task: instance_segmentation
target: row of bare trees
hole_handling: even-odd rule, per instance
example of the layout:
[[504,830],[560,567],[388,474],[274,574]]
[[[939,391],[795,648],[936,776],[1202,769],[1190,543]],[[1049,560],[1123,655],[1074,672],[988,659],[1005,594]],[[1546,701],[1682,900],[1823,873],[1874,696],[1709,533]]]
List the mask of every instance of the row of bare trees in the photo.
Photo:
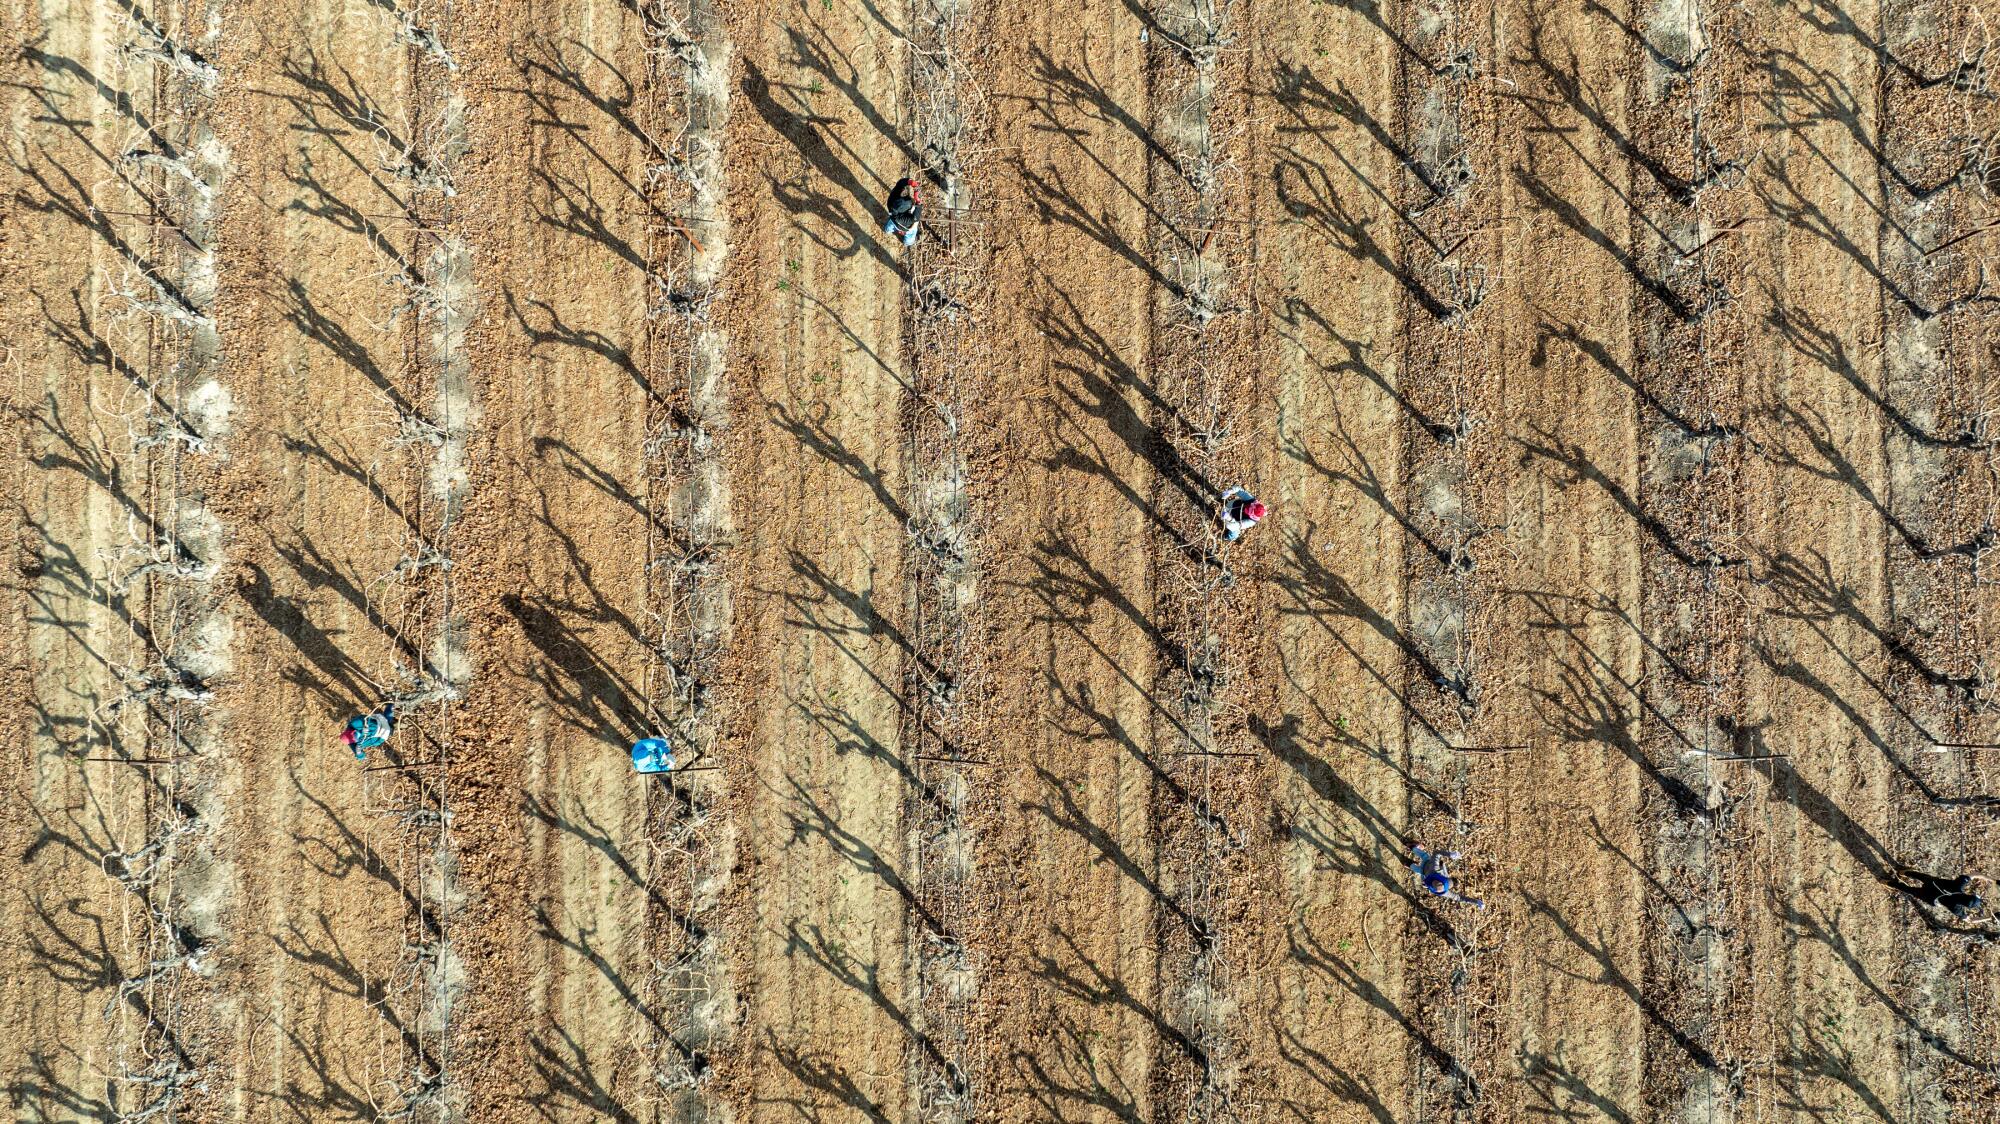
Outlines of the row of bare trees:
[[227,423],[227,394],[217,380],[222,356],[216,325],[216,229],[230,158],[208,121],[223,76],[207,57],[214,35],[198,40],[129,5],[113,17],[120,41],[111,80],[125,103],[146,110],[117,117],[116,161],[91,202],[102,235],[121,251],[98,289],[105,344],[126,391],[115,412],[126,424],[118,477],[134,482],[127,506],[128,543],[101,552],[102,583],[133,625],[120,694],[97,713],[116,759],[132,761],[143,839],[104,856],[102,869],[130,894],[120,980],[104,1008],[113,1048],[110,1105],[118,1121],[178,1120],[203,1088],[209,1047],[194,1038],[199,1005],[223,939],[216,918],[191,904],[185,892],[189,871],[206,861],[215,825],[213,743],[207,716],[230,664],[213,581],[222,563],[223,532],[202,499],[209,458]]
[[723,144],[729,105],[729,40],[714,0],[649,0],[640,8],[646,37],[646,91],[642,125],[649,139],[642,185],[651,213],[644,248],[649,294],[643,349],[649,387],[643,496],[649,518],[644,619],[648,648],[644,685],[648,722],[672,743],[679,769],[647,794],[644,873],[650,893],[646,931],[648,966],[640,999],[649,1012],[648,1062],[659,1117],[701,1122],[715,1117],[714,1056],[725,1047],[732,999],[719,916],[730,877],[727,804],[730,773],[721,756],[731,719],[716,689],[731,635],[730,565],[736,540],[724,460],[732,443],[726,374],[727,334],[714,316],[729,242]]
[[1231,606],[1238,580],[1216,518],[1225,490],[1242,483],[1254,419],[1245,412],[1247,368],[1236,360],[1248,339],[1244,215],[1231,213],[1248,195],[1236,157],[1245,120],[1236,98],[1236,5],[1230,0],[1164,0],[1153,8],[1154,34],[1150,55],[1153,133],[1166,166],[1155,172],[1153,249],[1167,288],[1155,311],[1149,362],[1152,423],[1165,441],[1153,501],[1167,529],[1158,546],[1155,598],[1165,666],[1153,682],[1163,720],[1157,723],[1153,823],[1162,883],[1169,892],[1160,929],[1161,1006],[1182,1049],[1162,1066],[1163,1118],[1239,1120],[1246,1038],[1238,1009],[1244,966],[1229,920],[1246,885],[1250,825],[1230,821],[1253,785],[1239,695],[1246,650]]
[[906,797],[904,818],[910,829],[910,880],[917,903],[910,935],[920,1019],[905,1059],[922,1121],[959,1122],[981,1117],[975,1011],[986,965],[974,888],[980,855],[976,809],[992,805],[992,776],[972,757],[986,691],[982,617],[980,514],[970,483],[974,397],[990,383],[981,321],[989,302],[990,248],[975,194],[990,126],[987,99],[969,61],[978,30],[971,0],[922,0],[911,8],[907,49],[909,132],[931,199],[926,235],[906,254],[903,321],[910,390],[901,410],[905,442],[905,598],[910,646],[903,664],[900,742],[918,780]]

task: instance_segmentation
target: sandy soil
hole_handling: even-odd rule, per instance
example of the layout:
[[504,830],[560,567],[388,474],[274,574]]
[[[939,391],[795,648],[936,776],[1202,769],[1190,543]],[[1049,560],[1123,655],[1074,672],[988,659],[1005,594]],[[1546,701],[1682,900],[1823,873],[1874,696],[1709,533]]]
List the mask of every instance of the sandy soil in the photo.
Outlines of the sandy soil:
[[[2000,115],[1984,19],[1944,0],[1812,4],[1014,0],[567,0],[545,4],[18,3],[0,9],[7,166],[0,201],[0,386],[8,396],[6,706],[15,735],[5,799],[0,1068],[18,1121],[1512,1120],[1999,1120],[1995,927],[1921,904],[1917,874],[1995,873],[1993,720],[1995,299],[1987,284]],[[1426,896],[1409,869],[1413,846],[1464,852],[1452,869],[1483,910]],[[930,205],[915,248],[882,234],[880,199],[910,175]],[[396,738],[360,762],[334,740],[344,718],[396,701]],[[1237,483],[1272,504],[1265,524],[1227,544],[1212,513]],[[642,782],[627,747],[666,734],[687,772]]]

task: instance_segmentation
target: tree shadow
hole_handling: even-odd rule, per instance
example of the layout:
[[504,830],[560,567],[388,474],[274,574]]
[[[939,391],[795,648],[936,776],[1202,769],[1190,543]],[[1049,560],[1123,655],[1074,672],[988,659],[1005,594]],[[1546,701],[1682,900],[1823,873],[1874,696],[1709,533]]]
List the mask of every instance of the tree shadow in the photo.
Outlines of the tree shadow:
[[858,835],[843,827],[838,817],[817,801],[803,784],[788,775],[786,782],[790,790],[785,797],[789,805],[783,813],[791,828],[787,847],[815,838],[823,842],[833,854],[859,873],[874,879],[897,896],[930,933],[940,937],[948,937],[949,933],[941,919],[931,912],[915,889],[896,869],[891,859]]
[[624,374],[653,402],[662,401],[627,349],[616,344],[611,337],[600,331],[571,325],[564,320],[551,303],[534,297],[526,298],[525,305],[536,313],[543,322],[542,326],[531,324],[520,300],[511,285],[503,285],[503,300],[516,325],[529,341],[529,355],[536,356],[547,346],[567,347],[598,358]]
[[[1143,1124],[1145,1118],[1137,1108],[1138,1094],[1108,1060],[1102,1063],[1092,1054],[1092,1039],[1064,1011],[1049,1011],[1037,1052],[1017,1047],[1009,1053],[1010,1064],[1021,1087],[1034,1102],[1047,1121],[1073,1120],[1071,1112],[1097,1110],[1127,1124]],[[1046,1061],[1043,1054],[1053,1054],[1054,1061]],[[1110,1069],[1108,1079],[1099,1066]]]
[[1205,1078],[1211,1075],[1211,1063],[1205,1051],[1159,1011],[1148,1005],[1117,975],[1101,966],[1086,953],[1072,933],[1059,923],[1052,927],[1053,934],[1066,948],[1074,969],[1037,951],[1031,954],[1034,965],[1028,971],[1060,995],[1081,1001],[1093,1008],[1111,1007],[1122,1009],[1136,1015],[1148,1025],[1159,1040],[1199,1066]]
[[825,402],[811,403],[799,411],[782,402],[767,402],[764,407],[767,418],[796,442],[804,450],[817,456],[867,487],[883,510],[900,526],[910,524],[912,517],[899,501],[884,474],[851,449],[833,430],[830,424],[831,407]]
[[[886,1113],[885,1106],[869,1097],[847,1071],[812,1048],[787,1046],[779,1042],[775,1031],[766,1027],[763,1047],[787,1074],[808,1090],[832,1098],[849,1111],[874,1124],[891,1124],[894,1119]],[[754,1093],[753,1103],[764,1105],[785,1105],[805,1120],[817,1124],[828,1119],[819,1109],[817,1100],[791,1099]],[[852,1120],[853,1116],[842,1114],[835,1119]]]
[[1666,1017],[1637,984],[1618,967],[1611,943],[1600,929],[1595,940],[1587,937],[1548,901],[1524,890],[1522,896],[1531,914],[1547,918],[1567,941],[1589,958],[1598,968],[1595,976],[1572,970],[1544,956],[1542,963],[1551,970],[1575,980],[1609,987],[1622,994],[1660,1031],[1666,1035],[1689,1059],[1704,1070],[1719,1072],[1722,1067],[1712,1053]]
[[598,1121],[608,1120],[620,1124],[643,1124],[642,1118],[614,1096],[597,1073],[584,1047],[566,1028],[557,1023],[545,1031],[528,1035],[529,1059],[540,1087],[515,1096],[549,1124],[567,1124],[579,1109]]
[[1400,1029],[1426,1060],[1444,1074],[1455,1102],[1467,1108],[1482,1098],[1477,1078],[1409,1015],[1354,965],[1324,945],[1309,931],[1293,926],[1288,934],[1289,958],[1296,963],[1315,971],[1385,1016]]
[[[796,189],[765,173],[775,199],[793,216],[815,215],[848,237],[847,247],[826,246],[842,258],[864,250],[882,266],[901,275],[900,263],[874,237],[875,225],[872,219],[886,196],[888,184],[876,176],[881,190],[871,192],[833,151],[827,138],[834,135],[835,118],[817,116],[812,110],[804,86],[774,85],[755,62],[745,58],[742,90],[767,127],[796,151],[808,171],[833,184],[846,198],[812,191],[802,178]],[[796,109],[781,104],[775,92],[781,90]],[[857,220],[856,213],[870,217],[868,222]]]
[[1840,378],[1877,408],[1899,431],[1916,444],[1931,449],[1980,450],[1994,447],[1994,440],[1981,437],[1976,426],[1968,425],[1955,434],[1943,435],[1931,431],[1891,403],[1868,379],[1864,378],[1849,354],[1847,344],[1836,331],[1822,327],[1808,309],[1786,303],[1775,288],[1764,286],[1769,309],[1764,319],[1797,354]]
[[[73,1086],[59,1076],[53,1056],[38,1049],[26,1051],[26,1060],[16,1071],[16,1077],[3,1087],[9,1105],[19,1115],[14,1124],[78,1124],[82,1122],[115,1123],[123,1115],[116,1109],[116,1086],[106,1079],[102,1095],[95,1095],[85,1087],[82,1075]],[[86,1073],[90,1068],[82,1056],[69,1047],[58,1047],[70,1060],[64,1068]]]
[[894,1022],[917,1048],[942,1072],[946,1074],[961,1094],[964,1090],[964,1078],[958,1065],[945,1057],[906,1011],[889,996],[880,981],[881,963],[863,960],[849,952],[842,942],[829,939],[818,925],[802,926],[794,921],[788,924],[786,945],[782,953],[789,958],[795,953],[801,954],[839,983],[869,1000]]
[[501,607],[512,616],[541,659],[524,671],[525,677],[540,687],[565,723],[605,743],[622,747],[651,732],[645,712],[632,700],[644,697],[637,684],[630,682],[606,660],[597,655],[584,636],[568,625],[553,609],[566,608],[538,595],[529,598],[511,592],[501,597]]
[[1795,469],[1818,479],[1840,484],[1869,506],[1885,524],[1900,537],[1916,559],[1927,562],[1952,557],[1977,558],[2000,541],[2000,534],[1990,519],[1970,540],[1948,546],[1935,545],[1898,517],[1885,499],[1877,494],[1860,469],[1840,449],[1831,421],[1815,405],[1807,404],[1802,407],[1782,400],[1770,403],[1765,412],[1779,434],[1795,432],[1806,438],[1818,463],[1812,462],[1780,440],[1767,440],[1763,445],[1766,456],[1777,466]]
[[1682,565],[1697,571],[1712,571],[1747,566],[1748,558],[1724,553],[1705,538],[1693,537],[1690,545],[1682,542],[1673,529],[1648,511],[1619,483],[1595,464],[1581,446],[1565,441],[1553,432],[1536,427],[1532,430],[1542,443],[1518,436],[1512,439],[1530,456],[1539,458],[1566,471],[1569,479],[1554,481],[1561,490],[1587,481],[1610,499],[1663,549]]

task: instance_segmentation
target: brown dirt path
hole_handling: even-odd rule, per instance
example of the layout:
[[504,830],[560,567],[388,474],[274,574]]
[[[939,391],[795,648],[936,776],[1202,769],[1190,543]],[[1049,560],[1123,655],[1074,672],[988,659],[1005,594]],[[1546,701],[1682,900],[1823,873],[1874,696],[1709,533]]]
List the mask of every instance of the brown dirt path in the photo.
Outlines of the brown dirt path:
[[477,409],[486,421],[458,602],[480,636],[465,757],[454,776],[460,840],[482,860],[466,870],[469,907],[460,939],[473,994],[460,1053],[475,1115],[555,1121],[637,1118],[658,1096],[651,1069],[646,922],[645,783],[631,773],[628,748],[651,730],[643,691],[646,535],[643,458],[648,392],[636,358],[648,298],[643,179],[649,144],[638,124],[646,36],[628,5],[584,1],[492,12],[504,37],[481,30],[485,18],[456,28],[471,152],[485,156],[466,175],[456,205],[473,248],[481,325],[470,343],[474,371],[506,374],[481,389]]
[[748,1119],[851,1114],[893,1119],[904,1116],[911,1090],[903,1059],[915,1046],[905,934],[908,895],[899,805],[912,772],[898,745],[901,669],[908,645],[901,616],[904,501],[895,492],[902,473],[896,420],[902,397],[900,248],[879,234],[879,202],[897,178],[913,171],[901,122],[900,8],[835,2],[730,13],[729,30],[739,62],[729,132],[733,185],[730,313],[741,329],[732,341],[733,429],[743,442],[729,490],[738,497],[745,582],[735,601],[748,752],[739,765],[742,900],[729,938],[747,1024],[743,1055],[723,1073]]
[[1392,102],[1393,44],[1359,13],[1300,9],[1264,13],[1252,32],[1267,49],[1253,53],[1251,80],[1266,127],[1254,172],[1271,171],[1258,239],[1264,274],[1256,279],[1270,316],[1265,342],[1276,408],[1277,475],[1270,489],[1279,514],[1267,533],[1276,614],[1264,660],[1280,683],[1274,719],[1252,725],[1286,773],[1273,795],[1273,831],[1282,833],[1289,953],[1277,966],[1276,1006],[1262,1013],[1278,1058],[1276,1107],[1309,1118],[1330,1103],[1390,1116],[1405,1112],[1401,925],[1394,922],[1409,882],[1403,869],[1403,710],[1396,691],[1405,657],[1388,622],[1402,619],[1402,530],[1388,499],[1402,491],[1397,306],[1375,266],[1342,245],[1333,207],[1389,225],[1396,215],[1384,192],[1396,190],[1402,172],[1383,122]]
[[[231,967],[241,1004],[232,1016],[228,1117],[370,1113],[395,1104],[416,1051],[416,981],[397,969],[414,896],[407,836],[390,811],[404,802],[404,779],[394,771],[365,772],[334,738],[345,718],[375,705],[420,658],[395,570],[411,548],[410,520],[426,484],[407,450],[394,447],[399,415],[415,392],[403,364],[404,333],[386,323],[398,296],[385,282],[387,246],[406,253],[405,195],[382,169],[375,125],[406,129],[405,55],[382,13],[310,5],[231,45],[219,60],[235,76],[218,107],[219,133],[237,161],[219,252],[235,298],[227,330],[240,417],[218,489],[230,524],[240,677],[230,685],[232,753],[223,797],[232,819],[225,853],[237,880],[230,897]],[[370,765],[426,758],[434,749],[407,729],[392,749],[371,754]]]
[[1024,696],[1017,701],[1020,745],[1007,753],[1006,808],[1020,820],[1013,915],[1018,951],[999,971],[1012,1005],[993,1030],[1008,1058],[992,1109],[1000,1117],[1145,1119],[1153,1112],[1152,1077],[1159,1053],[1178,1049],[1156,987],[1155,926],[1184,924],[1163,908],[1148,819],[1154,787],[1166,768],[1152,745],[1154,672],[1169,656],[1153,624],[1149,542],[1159,523],[1151,508],[1149,404],[1142,384],[1154,268],[1145,259],[1149,146],[1142,28],[1119,3],[1086,4],[1010,11],[1011,32],[993,51],[996,144],[1012,181],[994,215],[997,264],[995,349],[1022,359],[1000,371],[1008,504],[996,507],[988,537],[1008,550],[993,562],[994,615],[1010,621]]
[[[128,939],[135,899],[99,869],[104,856],[139,846],[145,837],[147,770],[76,760],[85,755],[147,755],[144,739],[104,727],[97,709],[124,694],[114,664],[134,664],[137,647],[126,599],[105,596],[102,553],[127,540],[127,520],[148,521],[116,444],[97,411],[122,411],[129,375],[145,380],[153,368],[143,335],[117,329],[98,309],[105,274],[119,265],[107,222],[88,212],[111,157],[95,138],[126,133],[112,94],[100,84],[112,31],[104,9],[10,5],[4,16],[10,41],[31,45],[6,62],[6,321],[9,460],[8,662],[15,667],[6,807],[7,884],[0,915],[16,939],[6,942],[4,1005],[9,1026],[45,1029],[4,1035],[0,1054],[15,1111],[52,1118],[103,1114],[140,1103],[103,1078],[133,1041],[115,989],[135,957]],[[112,188],[102,192],[107,208],[129,194]]]
[[[1882,490],[1880,425],[1856,385],[1789,342],[1780,324],[1800,316],[1821,327],[1854,361],[1856,377],[1866,386],[1879,379],[1874,327],[1883,297],[1868,256],[1842,247],[1874,244],[1879,215],[1869,197],[1874,176],[1861,136],[1815,109],[1830,92],[1868,88],[1877,60],[1854,38],[1799,20],[1778,20],[1748,45],[1771,79],[1765,100],[1772,138],[1751,187],[1773,221],[1754,244],[1766,308],[1750,352],[1752,433],[1766,453],[1752,487],[1754,543],[1766,581],[1754,649],[1770,678],[1754,684],[1745,719],[1756,745],[1791,754],[1790,765],[1765,791],[1755,840],[1763,869],[1774,872],[1767,911],[1753,918],[1748,940],[1767,959],[1756,976],[1754,998],[1769,1059],[1747,1094],[1754,1102],[1784,1106],[1843,1105],[1851,1111],[1884,1112],[1902,1097],[1893,1013],[1870,999],[1857,974],[1887,979],[1894,961],[1886,942],[1901,904],[1877,879],[1899,850],[1886,834],[1888,762],[1862,745],[1851,717],[1878,724],[1884,704],[1872,685],[1883,674],[1883,524],[1867,497]],[[1873,6],[1861,5],[1849,14],[1865,23]]]

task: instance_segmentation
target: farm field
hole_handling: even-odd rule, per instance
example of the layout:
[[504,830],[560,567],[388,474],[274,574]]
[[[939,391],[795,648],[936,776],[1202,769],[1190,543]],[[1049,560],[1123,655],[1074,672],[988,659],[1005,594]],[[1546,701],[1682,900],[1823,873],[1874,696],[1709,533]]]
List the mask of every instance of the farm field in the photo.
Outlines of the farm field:
[[[550,0],[8,0],[0,9],[0,393],[6,394],[0,895],[0,1069],[12,1122],[1452,1121],[2000,1121],[2000,923],[1940,908],[1934,879],[2000,873],[2000,402],[2000,28],[1966,0]],[[884,198],[903,176],[919,181],[925,222],[913,247],[882,231]],[[336,737],[347,719],[392,702],[395,737],[360,760]],[[1226,542],[1215,514],[1236,484],[1270,505],[1262,524]],[[1412,848],[1446,852],[1464,904],[1424,893]],[[677,772],[635,776],[627,750],[648,734],[674,742]]]

